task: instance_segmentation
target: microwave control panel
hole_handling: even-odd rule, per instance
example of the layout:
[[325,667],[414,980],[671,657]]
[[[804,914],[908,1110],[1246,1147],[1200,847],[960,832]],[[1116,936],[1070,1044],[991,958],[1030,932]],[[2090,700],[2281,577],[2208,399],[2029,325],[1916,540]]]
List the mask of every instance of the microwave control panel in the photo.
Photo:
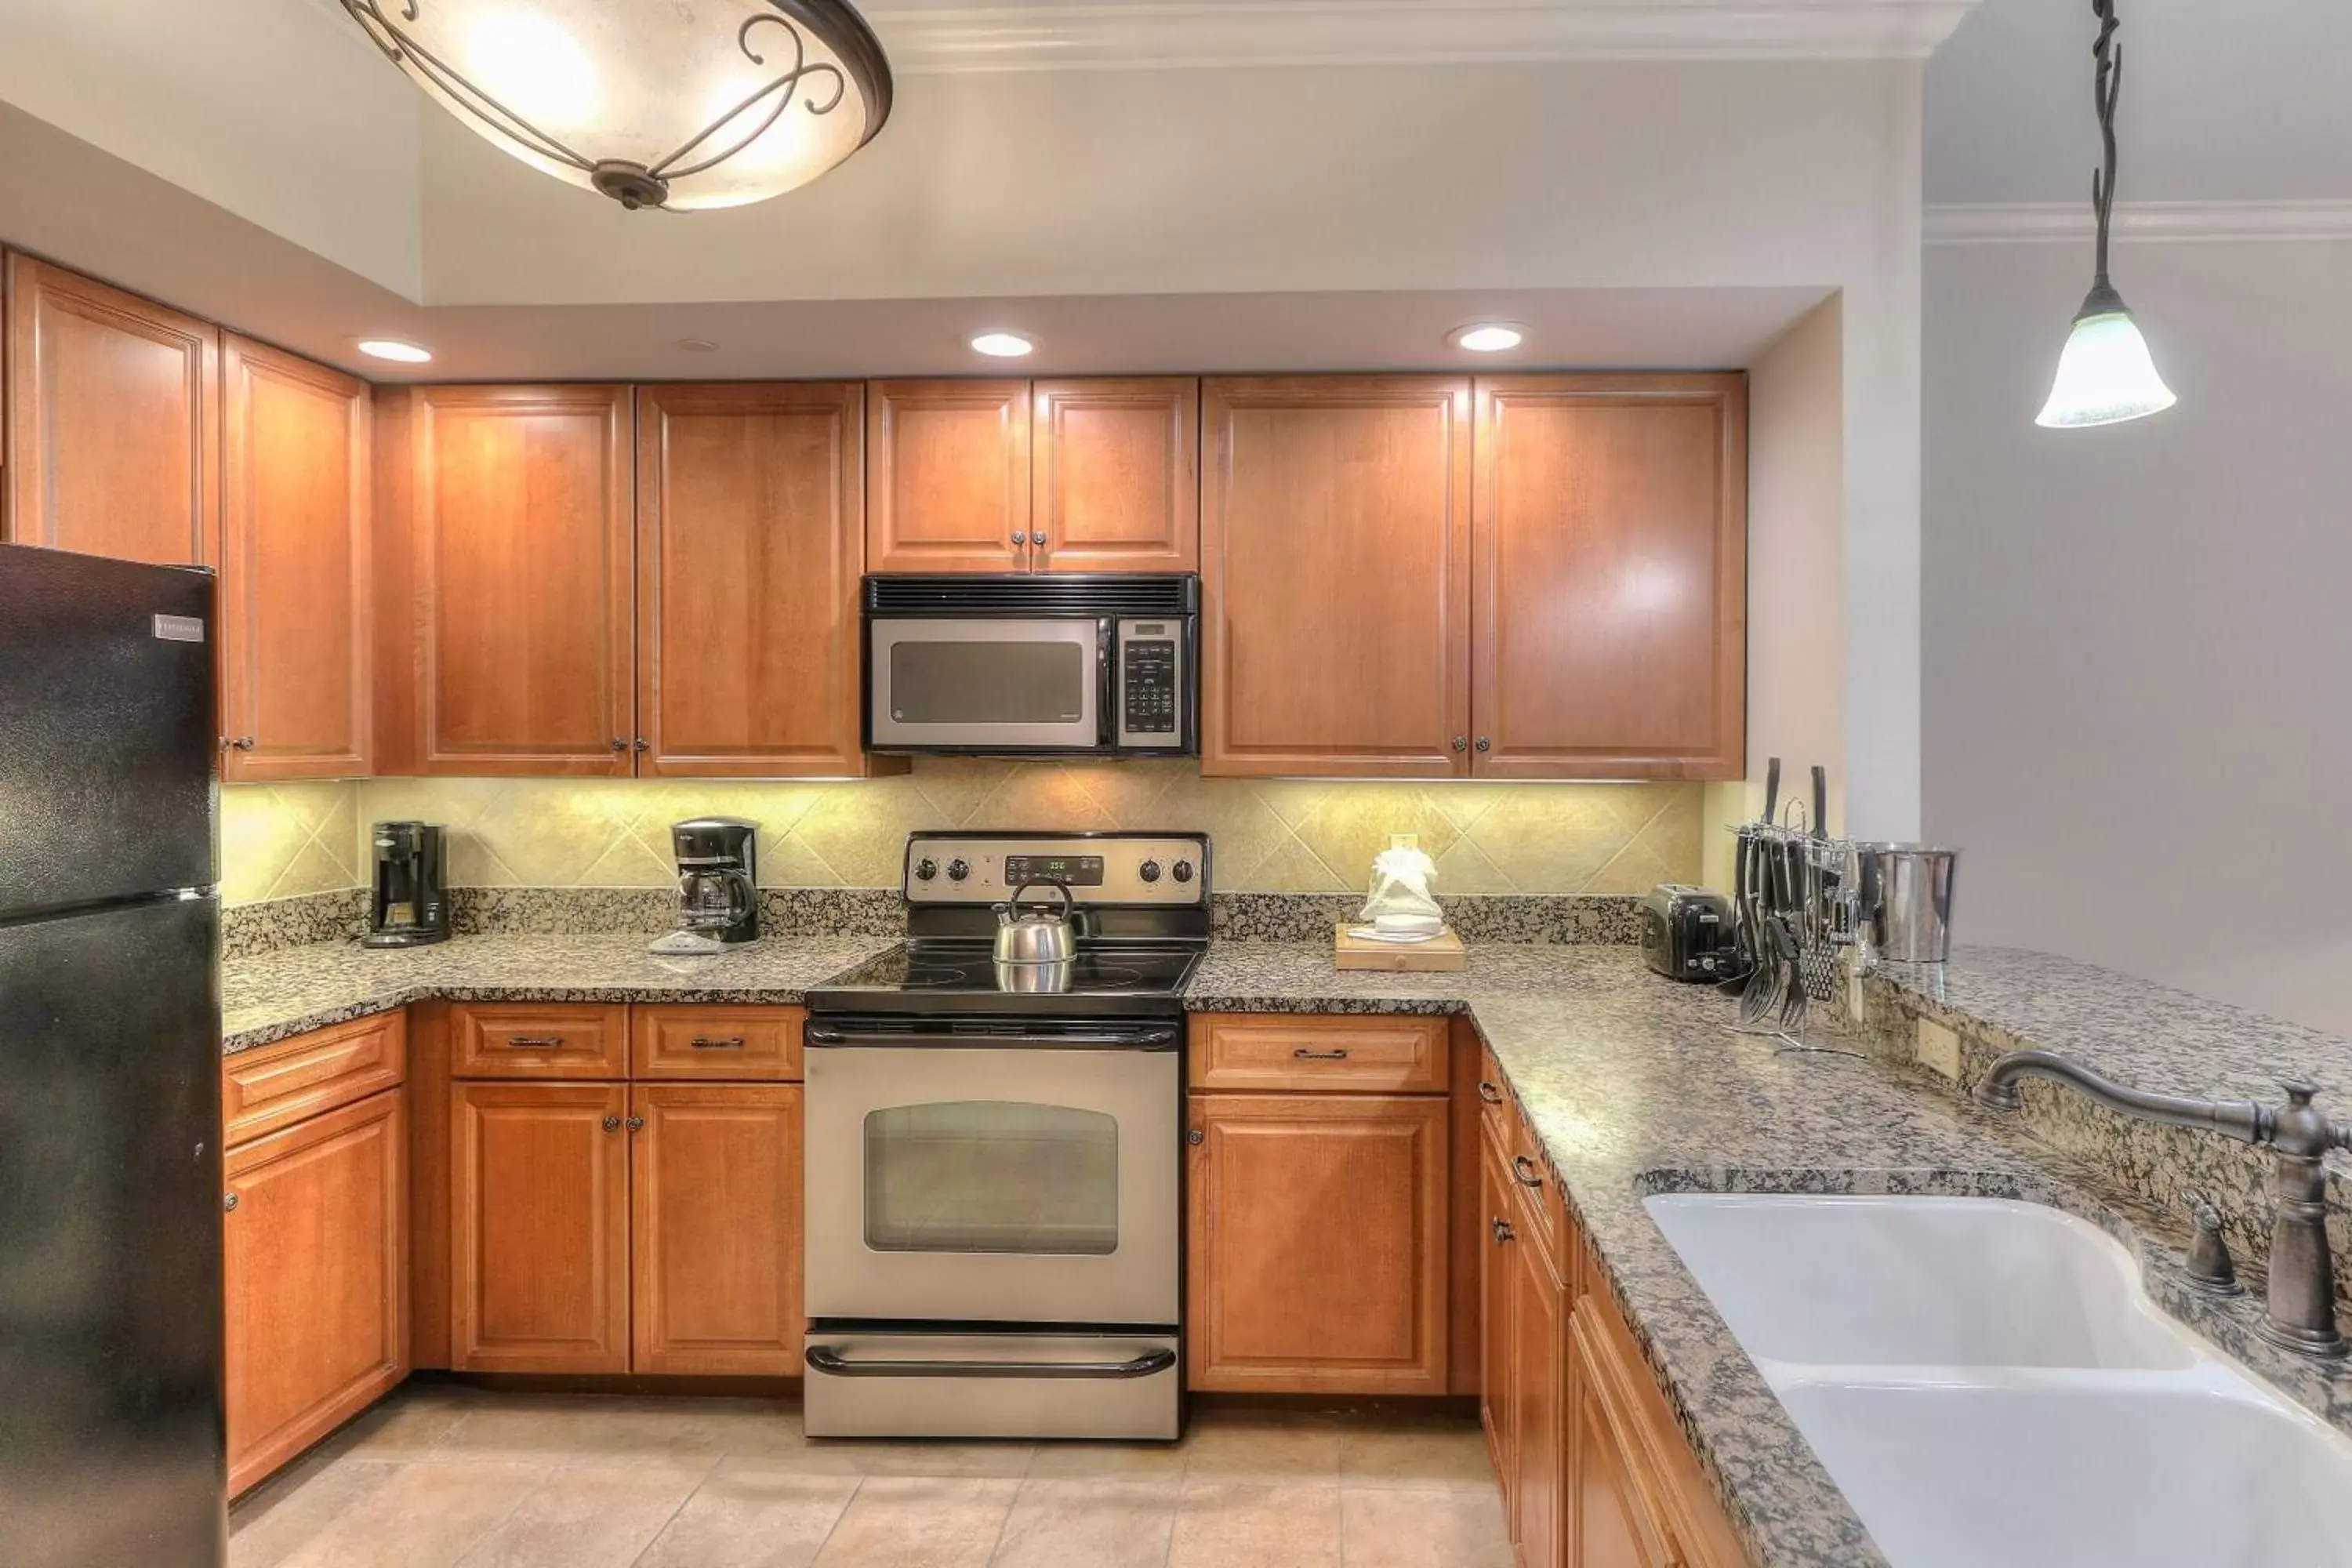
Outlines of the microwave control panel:
[[1118,629],[1118,700],[1117,743],[1122,747],[1164,747],[1180,751],[1185,744],[1183,622],[1180,619],[1122,619]]

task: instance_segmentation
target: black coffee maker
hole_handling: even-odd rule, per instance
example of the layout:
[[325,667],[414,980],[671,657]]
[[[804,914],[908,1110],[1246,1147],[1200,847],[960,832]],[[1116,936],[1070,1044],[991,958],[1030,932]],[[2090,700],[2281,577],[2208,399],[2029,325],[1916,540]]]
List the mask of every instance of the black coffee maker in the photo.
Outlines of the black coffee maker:
[[361,939],[362,945],[373,948],[394,948],[424,945],[447,940],[449,930],[446,879],[445,830],[442,826],[413,821],[377,822],[373,827],[373,875],[367,931]]
[[758,936],[758,899],[756,880],[756,823],[730,817],[703,817],[673,824],[672,831],[680,889],[679,930],[730,945],[751,941]]

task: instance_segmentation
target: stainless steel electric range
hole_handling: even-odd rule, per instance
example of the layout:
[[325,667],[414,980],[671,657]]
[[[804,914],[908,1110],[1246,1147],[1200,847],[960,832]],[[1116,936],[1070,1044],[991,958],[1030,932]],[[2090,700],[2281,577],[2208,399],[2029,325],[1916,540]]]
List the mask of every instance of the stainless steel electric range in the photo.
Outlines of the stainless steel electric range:
[[[1179,1435],[1183,987],[1208,942],[1210,845],[1205,836],[1173,834],[921,834],[909,839],[902,884],[910,935],[905,944],[810,992],[806,1037],[806,1431],[817,1436],[1173,1438]],[[1003,905],[1026,884],[1026,913],[1071,902],[1076,952],[1062,964],[1000,964],[992,949]]]

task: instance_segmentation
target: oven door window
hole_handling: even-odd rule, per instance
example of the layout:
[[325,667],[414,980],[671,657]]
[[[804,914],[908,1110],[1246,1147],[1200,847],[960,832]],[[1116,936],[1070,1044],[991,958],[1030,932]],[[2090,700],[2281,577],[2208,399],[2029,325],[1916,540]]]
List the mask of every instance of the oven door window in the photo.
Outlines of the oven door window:
[[864,1119],[866,1244],[876,1251],[1099,1256],[1116,1252],[1118,1237],[1118,1122],[1110,1114],[1061,1106],[1012,1101],[955,1101],[900,1106],[872,1111]]

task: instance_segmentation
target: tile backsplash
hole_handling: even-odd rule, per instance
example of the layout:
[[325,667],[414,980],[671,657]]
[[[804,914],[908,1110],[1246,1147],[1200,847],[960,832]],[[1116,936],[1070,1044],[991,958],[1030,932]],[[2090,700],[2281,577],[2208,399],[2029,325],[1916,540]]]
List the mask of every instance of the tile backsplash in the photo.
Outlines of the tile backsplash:
[[226,900],[238,904],[352,887],[362,881],[364,826],[373,821],[413,816],[450,826],[450,882],[467,887],[658,887],[673,880],[667,824],[703,813],[742,816],[760,823],[761,883],[772,887],[895,887],[906,836],[914,830],[960,826],[1054,829],[1160,828],[1206,830],[1214,839],[1215,885],[1223,890],[1297,893],[1360,891],[1391,833],[1412,833],[1435,860],[1443,894],[1639,894],[1658,881],[1699,879],[1703,785],[1675,784],[1330,783],[1316,781],[1202,779],[1192,763],[1064,763],[924,759],[907,776],[845,783],[404,779],[223,788],[222,842]]

